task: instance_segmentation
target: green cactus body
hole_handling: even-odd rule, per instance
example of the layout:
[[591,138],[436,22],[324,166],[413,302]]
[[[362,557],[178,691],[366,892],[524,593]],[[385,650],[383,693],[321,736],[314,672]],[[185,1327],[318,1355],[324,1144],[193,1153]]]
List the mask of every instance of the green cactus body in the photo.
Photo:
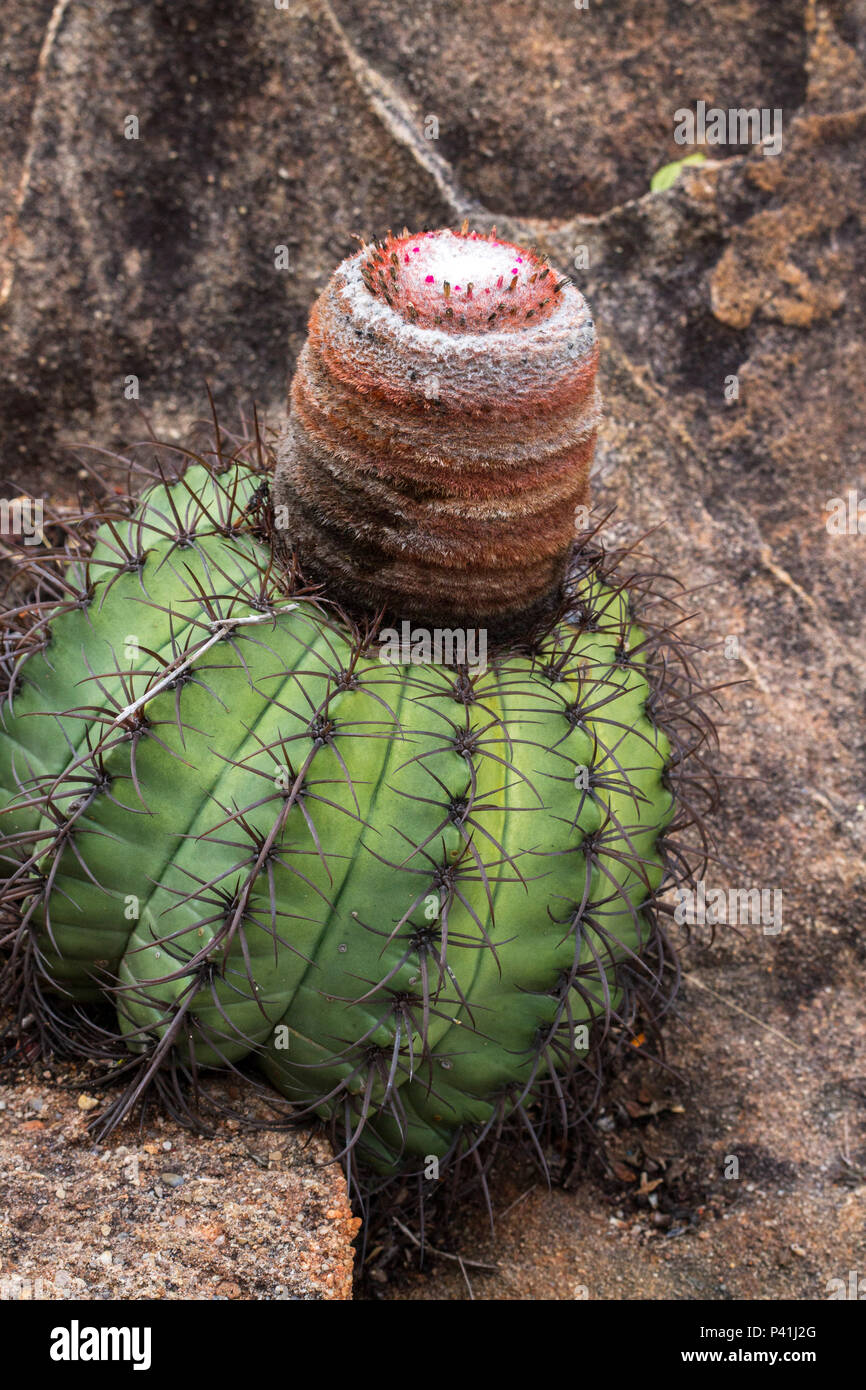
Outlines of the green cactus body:
[[[326,1120],[338,1151],[378,1174],[431,1173],[430,1159],[482,1172],[506,1130],[523,1131],[539,1155],[548,1119],[571,1127],[586,1113],[610,1050],[653,1030],[676,976],[660,919],[665,891],[692,877],[703,856],[701,780],[683,767],[712,737],[688,651],[675,637],[684,616],[671,586],[609,557],[588,524],[589,473],[601,412],[596,331],[587,302],[538,252],[466,228],[388,238],[344,261],[315,304],[291,389],[289,425],[273,440],[222,435],[169,479],[160,452],[145,495],[97,518],[66,524],[66,543],[19,567],[20,606],[0,616],[0,950],[0,1002],[13,1007],[22,1051],[61,1046],[110,1063],[107,1075],[127,1083],[99,1118],[104,1130],[120,1122],[152,1087],[182,1117],[203,1112],[202,1070],[257,1061],[297,1117]],[[409,648],[395,663],[382,618],[408,630]],[[485,639],[468,656],[467,628]]]
[[23,661],[0,724],[4,871],[21,920],[11,954],[20,979],[52,984],[71,1003],[112,993],[129,1054],[195,1069],[254,1058],[299,1112],[331,1117],[344,1142],[382,1173],[453,1152],[525,1102],[542,1078],[573,1072],[622,1002],[621,970],[642,957],[653,929],[650,909],[665,874],[659,838],[674,810],[664,777],[670,745],[649,714],[645,634],[631,616],[629,596],[589,558],[575,581],[571,618],[555,625],[531,654],[500,653],[485,670],[384,662],[379,649],[340,614],[276,577],[261,520],[259,470],[238,459],[222,471],[193,465],[179,481],[150,488],[131,517],[99,529],[90,559],[73,560],[66,577],[79,591],[51,617],[47,647]]

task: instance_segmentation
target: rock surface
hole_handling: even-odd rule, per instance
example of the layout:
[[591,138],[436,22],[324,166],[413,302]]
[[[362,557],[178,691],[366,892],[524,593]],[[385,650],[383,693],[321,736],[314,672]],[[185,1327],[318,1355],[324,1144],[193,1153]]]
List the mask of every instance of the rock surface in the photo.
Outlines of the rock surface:
[[[694,586],[709,647],[703,669],[725,691],[719,852],[708,886],[783,892],[782,931],[721,927],[712,950],[699,932],[684,954],[685,981],[668,1046],[681,1080],[631,1067],[608,1103],[606,1169],[562,1193],[504,1174],[493,1189],[497,1237],[468,1216],[456,1249],[494,1271],[464,1267],[475,1298],[826,1298],[828,1281],[864,1267],[866,1008],[863,996],[866,811],[864,576],[866,534],[828,531],[833,498],[866,497],[864,370],[866,15],[862,0],[721,0],[718,5],[517,3],[393,5],[390,0],[166,5],[42,2],[16,13],[9,30],[6,236],[1,274],[7,476],[57,501],[71,496],[77,467],[63,441],[121,442],[145,433],[124,378],[138,376],[141,406],[157,431],[182,433],[201,410],[205,375],[225,409],[254,399],[278,414],[310,304],[353,237],[463,219],[533,242],[573,275],[596,311],[606,412],[594,473],[597,503],[616,507],[612,534],[630,540],[655,527],[654,552]],[[672,141],[674,111],[701,98],[710,105],[783,108],[783,154],[717,148],[665,194],[646,193],[654,169],[685,153]],[[381,1296],[466,1298],[468,1283],[455,1260],[436,1260],[431,1275],[404,1274],[406,1253],[395,1248],[370,1261]],[[127,115],[139,115],[139,140],[123,138]],[[288,247],[289,271],[274,268],[278,245]],[[246,1183],[270,1177],[251,1165]]]
[[[351,1298],[353,1267],[352,1242],[359,1224],[348,1205],[342,1172],[333,1162],[327,1143],[298,1131],[263,1133],[240,1130],[236,1122],[225,1121],[214,1138],[196,1137],[163,1116],[151,1116],[96,1146],[87,1133],[87,1122],[100,1099],[87,1074],[64,1069],[0,1091],[0,1299],[179,1299],[338,1300]],[[238,1102],[224,1086],[221,1100]]]

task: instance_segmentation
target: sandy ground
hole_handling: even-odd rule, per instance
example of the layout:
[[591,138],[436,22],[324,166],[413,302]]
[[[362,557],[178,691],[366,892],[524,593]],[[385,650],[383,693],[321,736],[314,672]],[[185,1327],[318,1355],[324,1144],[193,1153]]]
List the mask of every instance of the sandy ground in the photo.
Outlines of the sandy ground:
[[377,1286],[388,1296],[400,1298],[553,1299],[825,1299],[834,1287],[827,1282],[866,1269],[866,1135],[862,1124],[863,1075],[853,1056],[862,1053],[866,1018],[861,989],[821,989],[796,1009],[794,1026],[784,1010],[747,1018],[714,992],[735,1001],[734,982],[744,965],[718,961],[718,952],[692,962],[680,1005],[684,1019],[669,1030],[670,1054],[692,1082],[668,1082],[635,1065],[617,1087],[603,1118],[606,1172],[583,1175],[571,1191],[551,1190],[531,1171],[511,1174],[502,1168],[493,1188],[496,1233],[480,1210],[448,1232],[447,1249],[464,1257],[465,1272],[452,1260],[431,1260],[432,1274],[398,1273],[398,1259]]
[[[102,1095],[88,1084],[88,1075],[63,1068],[0,1090],[0,1299],[226,1299],[339,1300],[351,1297],[353,1256],[350,1243],[359,1224],[348,1206],[342,1174],[322,1141],[300,1131],[261,1134],[224,1120],[215,1138],[200,1138],[160,1115],[115,1133],[106,1144],[93,1144],[86,1127]],[[227,1104],[240,1098],[228,1085],[219,1091]]]

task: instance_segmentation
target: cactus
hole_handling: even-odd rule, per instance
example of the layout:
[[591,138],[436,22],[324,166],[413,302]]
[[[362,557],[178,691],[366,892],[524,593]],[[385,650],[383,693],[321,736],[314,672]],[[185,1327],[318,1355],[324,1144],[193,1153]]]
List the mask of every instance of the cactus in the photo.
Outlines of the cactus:
[[[628,556],[609,555],[589,522],[575,541],[599,414],[594,326],[581,295],[532,252],[463,230],[378,242],[342,264],[316,306],[294,384],[290,427],[270,440],[258,427],[238,438],[217,429],[212,448],[148,466],[143,495],[53,531],[58,544],[18,568],[15,603],[2,622],[6,696],[0,723],[0,816],[5,999],[26,1042],[106,1059],[108,1079],[123,1079],[100,1123],[117,1125],[152,1088],[179,1115],[204,1114],[203,1072],[256,1061],[298,1119],[314,1115],[329,1123],[338,1151],[375,1174],[429,1171],[429,1162],[482,1166],[503,1132],[519,1129],[538,1147],[545,1122],[573,1123],[600,1079],[602,1058],[664,1012],[674,968],[660,920],[663,893],[690,873],[689,827],[699,822],[699,781],[688,768],[709,736],[689,658],[674,638],[681,610]],[[491,634],[487,661],[455,657],[458,623]],[[438,662],[418,621],[450,623]],[[385,658],[386,621],[410,644]]]

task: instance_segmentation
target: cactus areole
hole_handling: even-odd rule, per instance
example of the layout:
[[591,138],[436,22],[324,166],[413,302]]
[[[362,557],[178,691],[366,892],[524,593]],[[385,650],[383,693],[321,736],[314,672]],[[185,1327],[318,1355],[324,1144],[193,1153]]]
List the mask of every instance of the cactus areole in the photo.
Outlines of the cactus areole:
[[26,1053],[55,1047],[106,1060],[106,1077],[121,1079],[100,1119],[116,1125],[153,1089],[179,1114],[207,1111],[207,1070],[257,1063],[298,1118],[320,1117],[357,1172],[446,1175],[466,1165],[482,1171],[502,1134],[520,1131],[542,1153],[547,1123],[575,1124],[614,1050],[645,1041],[669,997],[670,956],[660,924],[660,895],[689,874],[688,827],[696,821],[694,776],[682,770],[707,736],[688,660],[671,638],[682,608],[627,556],[609,554],[588,523],[588,475],[600,413],[595,326],[582,295],[534,251],[466,229],[389,237],[344,261],[315,305],[292,387],[289,427],[266,441],[259,429],[232,436],[216,427],[212,449],[141,455],[147,485],[94,515],[46,524],[48,539],[17,566],[2,627],[4,686],[0,739],[3,995]]

